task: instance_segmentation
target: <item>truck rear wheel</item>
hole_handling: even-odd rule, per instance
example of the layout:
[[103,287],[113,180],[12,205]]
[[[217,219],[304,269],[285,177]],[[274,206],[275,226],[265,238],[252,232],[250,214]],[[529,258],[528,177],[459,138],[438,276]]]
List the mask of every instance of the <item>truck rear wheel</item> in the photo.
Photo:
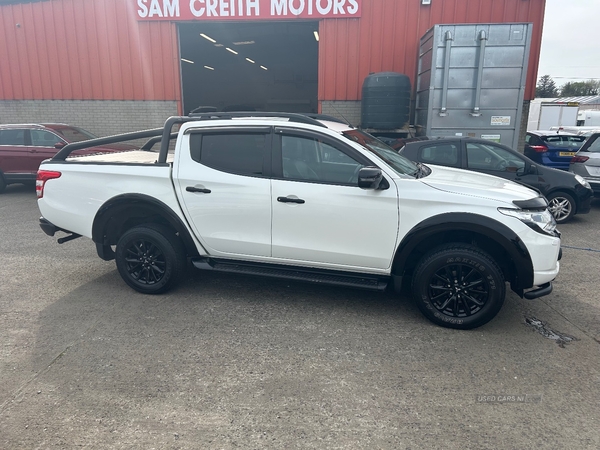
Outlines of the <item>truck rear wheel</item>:
[[171,229],[165,226],[156,224],[148,224],[141,226],[135,227],[127,231],[122,235],[117,244],[115,258],[118,271],[125,282],[136,291],[146,294],[159,294],[167,291],[176,285],[186,268],[186,260],[185,253],[182,243]]
[[419,263],[415,271],[412,282],[412,289],[415,302],[423,314],[434,323],[445,327],[461,329],[472,329],[485,324],[495,317],[502,307],[505,296],[505,281],[502,271],[489,255],[476,247],[467,244],[455,243],[436,248],[424,256]]

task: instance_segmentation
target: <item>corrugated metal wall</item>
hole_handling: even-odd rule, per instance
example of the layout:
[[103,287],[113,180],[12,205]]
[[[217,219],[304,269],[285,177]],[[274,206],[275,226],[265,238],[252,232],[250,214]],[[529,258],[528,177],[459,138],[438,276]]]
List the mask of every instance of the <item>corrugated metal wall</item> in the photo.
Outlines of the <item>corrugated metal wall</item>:
[[53,0],[37,3],[15,4],[0,6],[0,99],[11,100],[35,99],[78,100],[178,100],[181,92],[176,27],[169,22],[137,22],[133,9],[134,2],[122,0]]
[[408,75],[414,87],[418,56],[419,38],[435,24],[470,23],[529,22],[534,24],[525,100],[534,99],[545,4],[545,0],[431,0],[431,5],[421,5],[421,0],[363,0],[361,19],[323,20],[320,25],[319,88],[318,100],[360,100],[363,79],[371,72],[393,71]]
[[[135,13],[135,3],[129,0],[53,0],[42,2],[0,6],[0,100],[43,99],[180,100],[181,92],[176,25],[168,22],[138,22]],[[362,0],[362,19],[325,19],[320,24],[319,100],[360,100],[363,79],[371,72],[392,71],[408,74],[414,84],[418,53],[419,38],[434,24],[457,23],[534,22],[532,48],[525,99],[533,98],[536,82],[545,0],[431,0],[431,6],[422,6],[420,0]]]

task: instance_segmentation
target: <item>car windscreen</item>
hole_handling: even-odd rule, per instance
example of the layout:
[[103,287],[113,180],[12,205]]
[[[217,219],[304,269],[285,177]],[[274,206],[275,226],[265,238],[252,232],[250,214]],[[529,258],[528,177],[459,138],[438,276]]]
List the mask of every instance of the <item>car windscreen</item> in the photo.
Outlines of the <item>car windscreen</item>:
[[67,142],[71,143],[85,141],[91,139],[97,138],[98,137],[89,132],[80,128],[76,127],[62,127],[60,128],[53,129],[53,131],[63,137]]
[[376,155],[385,162],[400,175],[408,175],[413,176],[419,172],[417,165],[405,157],[400,155],[393,149],[373,136],[359,130],[349,130],[342,132],[344,136],[353,141],[356,142],[369,151]]

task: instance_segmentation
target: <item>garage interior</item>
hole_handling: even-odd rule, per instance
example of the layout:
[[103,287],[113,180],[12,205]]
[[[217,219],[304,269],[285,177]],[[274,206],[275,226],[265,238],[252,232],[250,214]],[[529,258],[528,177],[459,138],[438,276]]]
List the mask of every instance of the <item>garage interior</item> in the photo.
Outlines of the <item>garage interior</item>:
[[184,114],[201,107],[214,107],[218,111],[256,111],[317,112],[318,66],[318,22],[277,22],[230,23],[183,23],[178,25],[181,65],[183,104]]

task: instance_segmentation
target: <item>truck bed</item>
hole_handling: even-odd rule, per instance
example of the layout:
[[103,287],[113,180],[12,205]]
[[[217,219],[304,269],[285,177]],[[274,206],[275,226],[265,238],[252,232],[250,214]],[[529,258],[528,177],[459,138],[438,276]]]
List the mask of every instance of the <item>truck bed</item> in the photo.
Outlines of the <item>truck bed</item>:
[[[67,158],[67,161],[72,162],[97,163],[121,163],[144,164],[153,164],[157,162],[158,154],[159,153],[139,150],[132,150],[130,151],[107,153],[101,153],[92,155],[78,156],[74,156]],[[170,163],[173,161],[173,153],[169,153],[167,157],[167,162]]]

